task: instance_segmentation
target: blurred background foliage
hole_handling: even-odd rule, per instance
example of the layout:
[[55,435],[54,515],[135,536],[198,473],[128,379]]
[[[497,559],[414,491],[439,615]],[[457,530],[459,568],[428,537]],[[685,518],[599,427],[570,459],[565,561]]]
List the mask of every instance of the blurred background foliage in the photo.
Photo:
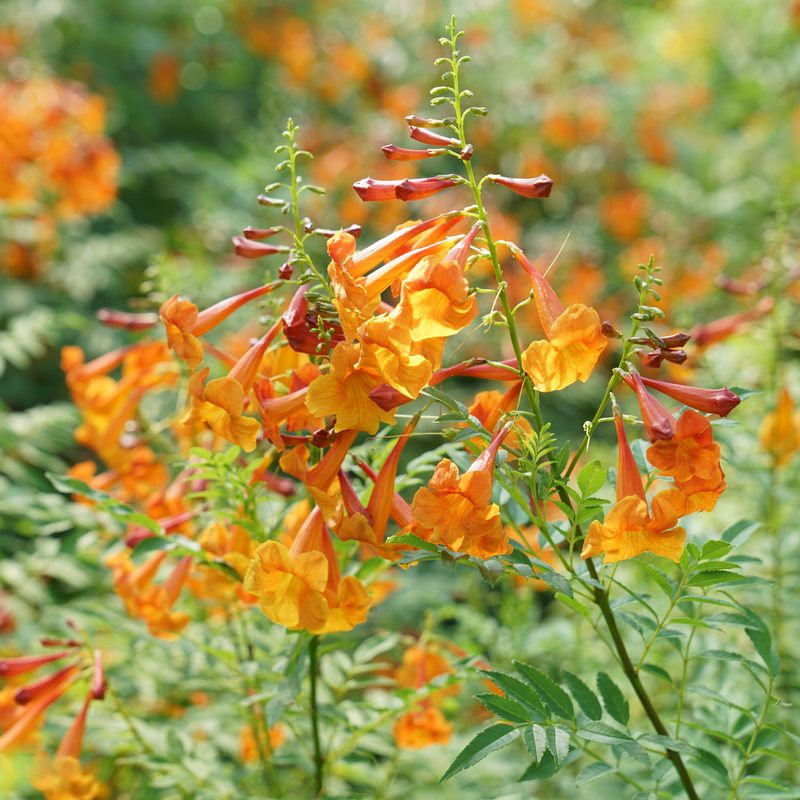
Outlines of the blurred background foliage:
[[[664,0],[487,0],[452,4],[430,0],[295,0],[4,0],[0,13],[0,554],[18,556],[0,565],[0,584],[16,593],[12,606],[22,629],[33,615],[52,623],[53,605],[98,592],[100,567],[76,545],[95,528],[89,511],[50,491],[42,473],[82,460],[71,434],[78,421],[59,370],[59,347],[78,343],[90,359],[127,340],[127,334],[104,327],[94,317],[100,307],[149,312],[177,291],[202,306],[261,281],[263,268],[235,256],[229,239],[245,225],[274,224],[274,212],[257,210],[255,196],[274,174],[274,149],[289,115],[300,125],[301,145],[315,154],[307,179],[328,189],[328,199],[309,202],[308,213],[318,226],[364,225],[363,242],[408,219],[446,211],[452,197],[442,194],[411,210],[399,203],[364,205],[350,188],[356,179],[435,174],[428,162],[397,165],[382,158],[382,144],[405,146],[406,114],[436,115],[427,102],[440,35],[451,11],[457,11],[472,62],[466,69],[475,105],[489,107],[489,116],[473,125],[474,145],[484,171],[531,178],[545,171],[556,183],[547,203],[531,203],[508,193],[491,194],[497,238],[516,240],[543,271],[562,250],[551,276],[563,301],[594,304],[604,319],[621,322],[634,298],[628,287],[637,265],[654,253],[666,279],[662,305],[674,330],[754,307],[778,259],[789,273],[798,265],[796,208],[800,199],[800,4],[784,0]],[[439,616],[503,660],[557,651],[565,628],[558,621],[531,634],[512,627],[541,598],[464,582],[455,600],[450,588],[434,587],[424,573],[412,580],[416,620],[427,605],[445,609]],[[766,368],[759,338],[705,359],[713,380],[777,386],[785,366],[796,381],[791,344]],[[564,429],[579,430],[595,393],[592,384],[556,404]],[[178,691],[183,672],[161,674],[166,690],[131,674],[145,704]],[[730,439],[726,453],[741,466],[753,455],[758,412],[745,432]],[[737,511],[758,515],[743,479],[734,477]],[[423,769],[432,785],[452,757],[436,753]],[[508,272],[513,303],[528,296],[527,280]],[[141,644],[138,657],[160,664],[154,643]],[[199,691],[210,676],[193,661]],[[487,772],[470,773],[476,795]],[[780,322],[795,341],[789,310]],[[402,605],[386,613],[402,619]]]

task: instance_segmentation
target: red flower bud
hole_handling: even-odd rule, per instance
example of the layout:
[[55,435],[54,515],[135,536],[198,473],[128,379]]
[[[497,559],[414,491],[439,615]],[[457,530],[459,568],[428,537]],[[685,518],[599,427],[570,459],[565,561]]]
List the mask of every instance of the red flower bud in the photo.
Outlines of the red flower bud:
[[[348,233],[356,239],[360,237],[362,230],[362,226],[355,223],[341,230],[341,232]],[[339,233],[339,230],[316,228],[312,231],[315,234],[329,239]]]
[[397,198],[405,202],[411,200],[418,200],[426,198],[448,188],[465,183],[465,180],[461,176],[453,175],[453,176],[419,179],[408,179],[398,184],[395,191]]
[[456,123],[456,118],[434,119],[427,119],[419,117],[415,115],[407,115],[405,120],[409,126],[417,126],[423,128],[438,128],[447,127]]
[[530,198],[544,198],[549,197],[554,182],[550,178],[543,174],[536,178],[525,179],[513,178],[506,178],[500,175],[491,174],[486,177],[496,183],[505,186],[520,195]]
[[272,236],[284,230],[283,228],[256,229],[251,226],[249,226],[242,230],[244,237],[249,240],[262,240]]
[[78,665],[72,664],[50,675],[44,677],[32,683],[18,689],[14,696],[15,702],[20,705],[25,705],[40,698],[59,685],[77,671]]
[[446,137],[432,132],[419,127],[409,126],[409,134],[411,138],[422,143],[440,147],[461,147],[461,142],[457,139]]
[[721,341],[737,332],[746,323],[759,318],[769,313],[774,305],[774,298],[768,296],[763,298],[751,309],[716,320],[708,323],[695,326],[690,332],[695,344],[701,347]]
[[33,671],[44,665],[65,657],[71,655],[70,651],[66,650],[56,653],[46,654],[42,655],[7,658],[0,659],[0,679],[6,680],[6,679]]
[[627,385],[636,392],[644,425],[651,443],[661,439],[671,439],[675,433],[675,419],[662,404],[647,391],[640,376],[635,370],[631,374],[619,373]]
[[702,413],[713,413],[725,418],[742,401],[737,395],[726,387],[719,389],[703,389],[665,382],[642,377],[641,381],[646,386],[654,389]]
[[116,311],[108,308],[98,309],[95,315],[98,320],[107,327],[117,328],[121,328],[129,330],[143,330],[151,328],[158,323],[159,319],[158,314],[152,313],[136,313]]
[[308,302],[305,296],[311,284],[305,284],[296,291],[291,301],[287,310],[283,316],[283,322],[284,334],[287,336],[297,334],[305,323],[308,310]]
[[692,337],[688,334],[684,333],[677,333],[661,337],[661,339],[668,348],[681,348],[690,341]]
[[401,148],[391,144],[381,148],[383,152],[389,160],[400,161],[413,161],[426,159],[440,156],[448,152],[445,148],[420,150]]
[[243,237],[237,236],[232,238],[236,254],[240,256],[252,259],[258,258],[279,253],[286,253],[290,252],[290,248],[283,246],[278,246],[259,243]]
[[287,262],[280,266],[278,271],[278,275],[279,279],[284,280],[290,280],[293,275],[294,270],[294,266],[291,262]]

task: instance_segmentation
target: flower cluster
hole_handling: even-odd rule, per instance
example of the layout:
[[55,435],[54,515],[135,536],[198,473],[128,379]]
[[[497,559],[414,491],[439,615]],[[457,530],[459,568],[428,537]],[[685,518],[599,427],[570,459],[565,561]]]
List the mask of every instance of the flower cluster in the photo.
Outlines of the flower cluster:
[[[31,779],[32,786],[42,792],[46,800],[94,800],[99,794],[102,787],[93,774],[83,770],[80,759],[87,715],[91,701],[104,699],[106,690],[101,651],[95,651],[92,658],[87,657],[83,643],[75,640],[45,640],[43,646],[63,648],[43,655],[0,658],[0,757],[19,749],[29,749],[38,747],[38,729],[42,724],[46,711],[74,685],[83,678],[90,680],[90,685],[81,709],[66,732],[52,759],[42,750],[37,751]],[[30,674],[69,658],[67,665],[29,683],[21,684]]]

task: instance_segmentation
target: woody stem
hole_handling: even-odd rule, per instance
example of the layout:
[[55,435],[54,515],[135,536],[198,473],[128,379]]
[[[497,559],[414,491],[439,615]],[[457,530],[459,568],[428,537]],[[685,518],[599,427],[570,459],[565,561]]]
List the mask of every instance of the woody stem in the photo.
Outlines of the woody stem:
[[319,636],[313,635],[309,644],[310,700],[310,706],[314,752],[315,774],[315,788],[317,797],[321,797],[323,789],[323,774],[325,758],[322,754],[319,731],[319,719],[317,701],[317,687],[319,667],[319,656],[318,652]]
[[[670,736],[668,731],[661,719],[638,675],[625,645],[616,622],[606,591],[597,586],[593,586],[595,604],[599,607],[609,629],[625,675],[638,697],[653,727],[659,735]],[[666,754],[675,767],[685,791],[690,800],[700,800],[690,776],[681,758],[680,754],[672,750],[667,749]],[[592,559],[588,558],[586,562],[589,573],[594,580],[599,582],[599,577]]]

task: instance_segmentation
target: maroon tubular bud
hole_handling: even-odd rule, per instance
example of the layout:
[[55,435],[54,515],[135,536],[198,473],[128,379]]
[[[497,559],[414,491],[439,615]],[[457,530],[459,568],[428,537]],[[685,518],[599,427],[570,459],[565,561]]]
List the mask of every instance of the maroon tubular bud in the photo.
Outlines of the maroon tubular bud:
[[601,331],[606,338],[620,339],[622,338],[622,334],[614,328],[610,321],[604,321],[601,326]]
[[[358,224],[353,224],[343,230],[343,232],[351,235],[357,239],[360,237],[362,230],[362,226]],[[315,228],[313,232],[315,234],[329,239],[340,232],[338,231],[339,230]]]
[[419,127],[413,126],[409,126],[409,134],[411,138],[422,143],[432,145],[438,147],[456,147],[460,148],[461,144],[459,140],[440,135]]
[[54,688],[62,683],[73,674],[77,671],[77,664],[72,664],[38,680],[20,688],[16,692],[14,696],[15,702],[19,705],[25,705],[45,695]]
[[250,240],[244,237],[237,236],[232,238],[236,254],[240,256],[252,259],[258,258],[279,253],[286,253],[290,252],[290,248],[283,246],[277,246],[265,244]]
[[371,391],[368,398],[384,411],[388,412],[400,406],[411,402],[411,398],[409,398],[388,384],[383,383]]
[[681,349],[662,349],[661,352],[664,359],[672,363],[679,365],[683,364],[687,359],[687,353]]
[[519,195],[530,198],[544,198],[549,197],[554,182],[550,178],[543,174],[536,178],[525,179],[517,178],[507,178],[500,175],[491,174],[486,177],[498,184],[502,185],[510,189]]
[[413,161],[426,159],[440,156],[448,152],[445,148],[420,150],[401,148],[391,144],[381,148],[383,152],[389,160],[400,161]]
[[283,280],[290,280],[293,275],[294,270],[294,266],[291,262],[286,262],[279,268],[278,273],[278,277]]
[[736,394],[726,387],[719,389],[704,389],[669,383],[644,377],[640,378],[644,385],[665,394],[673,399],[702,413],[713,413],[725,418],[742,401]]
[[379,181],[368,177],[353,184],[353,188],[364,202],[383,201],[396,199],[395,191],[398,181]]
[[470,161],[474,153],[474,150],[472,144],[467,144],[460,152],[460,158],[464,161]]
[[665,336],[660,338],[668,348],[681,348],[691,340],[691,335],[684,333],[678,333]]
[[322,448],[328,447],[338,438],[338,434],[333,434],[332,430],[328,430],[321,428],[312,432],[311,442],[315,447]]
[[116,311],[108,308],[104,308],[96,311],[96,318],[103,324],[108,327],[125,329],[130,330],[143,330],[148,329],[156,325],[160,319],[157,313],[136,313]]
[[661,403],[647,391],[639,374],[634,369],[631,374],[619,373],[627,385],[636,392],[640,410],[646,432],[651,442],[663,439],[671,439],[675,433],[675,419]]
[[418,200],[426,198],[451,187],[464,183],[464,179],[459,176],[453,176],[451,177],[442,177],[419,179],[406,179],[398,184],[395,191],[397,198],[405,202],[412,200]]
[[656,369],[660,367],[664,358],[662,350],[656,350],[649,352],[645,352],[641,350],[635,350],[636,354],[644,366],[649,368]]
[[288,336],[297,334],[305,323],[308,310],[308,301],[305,296],[311,284],[305,284],[298,289],[292,299],[287,310],[283,316],[283,320],[284,334]]
[[[315,355],[319,354],[317,347],[325,344],[325,340],[317,333],[311,333],[310,328],[318,328],[318,319],[316,313],[309,313],[302,326],[293,333],[286,334],[286,338],[290,347],[297,352]],[[340,326],[323,323],[325,330],[333,330],[330,340],[331,350],[338,344],[344,341],[344,335]]]
[[256,229],[251,226],[249,226],[243,230],[243,234],[246,239],[251,240],[257,240],[259,241],[270,237],[284,230],[283,228]]
[[775,301],[771,296],[765,296],[751,309],[696,326],[690,332],[696,346],[703,347],[721,341],[728,337],[737,333],[744,324],[757,319],[769,313],[773,308]]
[[413,115],[407,115],[405,120],[409,126],[415,126],[423,128],[440,128],[447,127],[456,123],[456,118],[436,119],[428,119]]
[[82,643],[73,639],[57,639],[46,637],[39,639],[41,645],[44,647],[79,647]]

